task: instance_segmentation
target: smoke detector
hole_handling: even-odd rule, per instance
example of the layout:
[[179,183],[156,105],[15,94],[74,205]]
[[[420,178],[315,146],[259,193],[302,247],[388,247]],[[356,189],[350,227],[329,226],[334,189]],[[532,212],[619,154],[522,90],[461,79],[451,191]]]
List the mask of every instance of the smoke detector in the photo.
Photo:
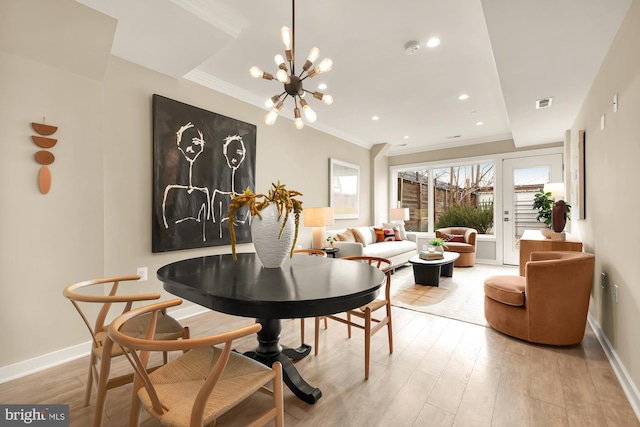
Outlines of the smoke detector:
[[410,41],[405,44],[405,54],[410,55],[412,55],[416,53],[420,48],[420,44],[416,41]]

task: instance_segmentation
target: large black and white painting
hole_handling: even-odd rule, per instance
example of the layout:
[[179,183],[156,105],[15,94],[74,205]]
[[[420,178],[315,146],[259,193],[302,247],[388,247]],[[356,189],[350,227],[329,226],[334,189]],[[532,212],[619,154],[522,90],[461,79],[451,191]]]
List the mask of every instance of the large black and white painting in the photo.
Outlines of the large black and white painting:
[[[241,194],[248,186],[253,192],[255,187],[256,145],[256,126],[154,94],[153,101],[153,188],[152,252],[159,252],[230,244],[229,227],[227,214],[232,194]],[[238,243],[251,242],[248,214],[245,207],[237,216],[236,235]]]

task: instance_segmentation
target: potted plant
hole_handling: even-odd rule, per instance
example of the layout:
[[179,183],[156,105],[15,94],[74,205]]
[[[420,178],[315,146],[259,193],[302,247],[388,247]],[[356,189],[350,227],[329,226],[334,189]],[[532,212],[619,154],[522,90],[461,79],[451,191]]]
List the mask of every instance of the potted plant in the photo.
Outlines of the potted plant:
[[443,252],[447,247],[445,240],[441,238],[434,238],[430,241],[430,245],[435,248],[435,250],[439,252]]
[[[545,192],[541,190],[535,193],[532,208],[538,211],[536,218],[536,220],[545,224],[547,229],[550,229],[552,222],[554,201],[551,192]],[[565,220],[570,218],[570,212],[571,206],[566,203]]]
[[236,246],[236,238],[234,225],[235,221],[235,216],[239,209],[245,206],[249,207],[249,212],[252,217],[252,234],[254,238],[254,244],[262,262],[266,265],[258,247],[259,243],[257,238],[254,234],[254,224],[257,222],[256,217],[261,221],[266,208],[271,206],[277,210],[274,213],[274,219],[280,224],[277,239],[281,238],[287,227],[291,225],[289,218],[290,214],[293,214],[294,227],[293,238],[290,248],[287,248],[287,252],[292,256],[298,235],[300,216],[302,212],[302,201],[295,199],[303,194],[294,190],[287,190],[285,185],[279,182],[276,184],[272,183],[272,188],[268,191],[267,195],[256,193],[252,193],[248,187],[242,195],[232,196],[228,216],[233,259],[237,261]]

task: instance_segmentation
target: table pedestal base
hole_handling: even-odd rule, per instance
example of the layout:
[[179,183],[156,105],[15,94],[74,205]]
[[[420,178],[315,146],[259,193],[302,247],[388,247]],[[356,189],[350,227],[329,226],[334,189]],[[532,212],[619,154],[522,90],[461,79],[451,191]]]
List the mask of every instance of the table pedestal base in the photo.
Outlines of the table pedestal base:
[[260,362],[270,367],[276,360],[281,363],[283,370],[283,381],[295,395],[306,403],[313,404],[322,396],[321,390],[310,385],[302,378],[292,360],[298,360],[304,358],[310,353],[311,347],[305,344],[297,348],[282,347],[279,343],[279,339],[281,330],[281,323],[280,319],[256,319],[256,322],[262,324],[262,329],[257,335],[258,345],[256,349],[252,351],[245,352],[244,355]]
[[413,264],[414,276],[416,284],[439,287],[439,276],[452,277],[453,274],[454,264],[452,260],[450,263],[439,265]]

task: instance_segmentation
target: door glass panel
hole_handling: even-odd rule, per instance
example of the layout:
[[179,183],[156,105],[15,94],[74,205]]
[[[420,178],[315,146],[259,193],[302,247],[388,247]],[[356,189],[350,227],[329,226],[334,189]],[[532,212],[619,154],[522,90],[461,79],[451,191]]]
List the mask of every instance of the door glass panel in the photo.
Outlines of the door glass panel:
[[544,228],[545,224],[536,220],[537,212],[532,206],[535,193],[543,189],[544,185],[550,182],[551,169],[549,165],[527,168],[513,168],[513,204],[512,209],[514,221],[514,229],[513,250],[519,250],[519,240],[526,229],[540,229]]

